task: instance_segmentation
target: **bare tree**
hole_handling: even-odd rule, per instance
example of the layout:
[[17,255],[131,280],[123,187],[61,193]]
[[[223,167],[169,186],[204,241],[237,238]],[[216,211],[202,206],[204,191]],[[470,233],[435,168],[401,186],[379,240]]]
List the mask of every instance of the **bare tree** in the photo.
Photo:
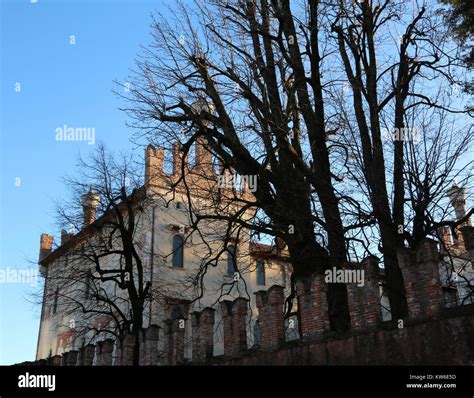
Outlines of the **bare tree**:
[[[448,7],[442,10],[448,24],[449,24],[456,39],[460,42],[462,50],[467,50],[465,54],[465,60],[472,68],[474,60],[474,48],[472,44],[472,39],[474,31],[474,16],[472,4],[467,0],[440,0],[440,2],[446,4]],[[466,89],[472,93],[472,81],[466,83]]]
[[[200,4],[195,14],[180,5],[181,15],[176,16],[178,26],[172,27],[164,18],[154,22],[153,33],[156,42],[138,63],[139,74],[132,90],[134,104],[130,111],[142,128],[151,132],[158,127],[152,123],[160,120],[158,143],[169,148],[174,141],[183,140],[183,159],[187,154],[192,144],[201,139],[217,158],[224,170],[232,170],[243,176],[253,176],[257,179],[254,200],[245,206],[260,209],[265,216],[252,223],[241,222],[237,216],[230,220],[256,232],[280,238],[288,245],[295,278],[304,278],[332,266],[339,267],[347,261],[343,226],[331,174],[327,140],[328,132],[322,95],[318,56],[300,52],[299,39],[306,40],[315,52],[319,51],[319,41],[296,32],[296,17],[292,16],[287,4],[284,9],[264,1],[259,5],[249,1],[235,6],[229,2],[220,2],[212,9]],[[329,286],[329,298],[333,328],[340,330],[347,329],[348,319],[345,286],[340,283]],[[317,23],[314,9],[306,23],[315,27]],[[323,229],[327,245],[316,236],[315,229]],[[316,202],[323,213],[321,218],[312,209]],[[197,108],[192,104],[200,101],[210,105]],[[189,133],[185,139],[178,132]]]
[[[339,55],[352,92],[352,114],[357,127],[361,153],[361,165],[371,204],[378,223],[393,317],[402,318],[407,312],[402,276],[396,258],[397,249],[404,246],[405,232],[405,194],[411,183],[405,184],[404,170],[406,166],[405,141],[418,138],[425,147],[431,144],[430,139],[437,132],[431,132],[432,124],[409,124],[414,121],[412,115],[428,109],[437,109],[456,114],[468,115],[471,110],[447,106],[445,98],[452,85],[462,83],[463,67],[440,17],[436,15],[434,7],[414,2],[401,2],[396,4],[387,1],[380,3],[370,2],[354,3],[350,9],[340,1],[332,27],[337,39]],[[423,191],[423,201],[427,204],[441,193],[447,181],[438,179]],[[392,147],[387,150],[382,133],[383,129],[396,138],[391,140]],[[419,218],[415,218],[414,234],[418,237],[408,243],[420,242]],[[461,152],[465,152],[469,142],[470,132],[461,141]],[[459,156],[444,159],[446,168],[453,168],[452,160],[459,161]],[[439,164],[439,159],[427,159],[428,169]],[[380,49],[388,45],[393,51],[393,55]],[[412,202],[414,212],[420,211],[420,205]],[[417,178],[423,178],[423,170],[417,169]],[[435,149],[436,155],[445,155],[446,151]],[[437,88],[429,84],[435,81]],[[423,137],[409,137],[417,134]],[[391,154],[392,159],[388,158],[387,153]]]
[[[240,216],[245,213],[235,209],[232,216],[222,216],[217,206],[197,215],[192,224],[195,229],[205,220],[217,219],[248,229],[252,234],[276,237],[288,245],[294,281],[331,267],[340,267],[352,256],[369,251],[374,242],[383,259],[393,319],[407,316],[403,280],[396,254],[398,248],[414,243],[434,229],[432,224],[420,234],[417,220],[411,236],[407,236],[407,206],[415,206],[408,213],[419,209],[412,196],[407,199],[407,188],[412,188],[414,181],[405,177],[414,164],[408,162],[403,139],[383,139],[383,128],[392,134],[413,129],[427,129],[432,126],[409,124],[411,115],[424,109],[439,109],[468,118],[470,109],[449,107],[443,99],[465,72],[440,18],[428,4],[383,2],[303,1],[259,1],[202,1],[193,6],[178,5],[170,10],[171,18],[158,15],[152,26],[153,42],[138,60],[126,110],[132,118],[138,136],[167,149],[179,142],[184,166],[196,143],[201,143],[221,167],[215,174],[235,173],[256,178],[253,198],[235,197],[236,209],[254,209],[255,217],[250,221]],[[330,284],[329,289],[330,315],[333,329],[344,330],[349,325],[344,285]],[[442,181],[434,180],[428,195],[439,198],[451,171]],[[445,161],[457,163],[469,140],[463,138],[459,154]],[[210,183],[208,197],[214,197],[219,192],[218,185]],[[186,185],[186,177],[183,173],[173,186]],[[424,130],[420,138],[425,147],[430,145]],[[428,160],[430,168],[440,162],[439,158]],[[219,181],[219,176],[206,175],[207,181]],[[437,94],[437,85],[443,89],[444,97]],[[191,166],[196,174],[200,168]]]
[[88,160],[80,158],[77,167],[78,175],[64,179],[71,190],[71,200],[58,204],[59,224],[71,232],[62,231],[61,247],[52,254],[62,260],[58,263],[53,261],[48,268],[44,302],[53,306],[53,313],[59,313],[59,328],[64,328],[76,338],[95,340],[102,336],[122,341],[126,334],[133,334],[135,338],[133,363],[138,365],[140,357],[140,332],[144,325],[144,318],[150,305],[151,293],[150,272],[142,225],[147,223],[145,210],[147,201],[141,178],[130,156],[115,157],[108,153],[102,144]]

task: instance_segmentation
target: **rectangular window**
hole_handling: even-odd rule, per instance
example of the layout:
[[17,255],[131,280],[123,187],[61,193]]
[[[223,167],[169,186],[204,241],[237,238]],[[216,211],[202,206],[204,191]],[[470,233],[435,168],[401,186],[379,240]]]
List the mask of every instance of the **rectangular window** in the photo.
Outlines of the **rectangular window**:
[[265,285],[265,265],[263,261],[264,260],[258,260],[256,264],[256,281],[257,285]]
[[235,247],[233,246],[228,246],[227,251],[227,273],[229,277],[233,277],[237,269],[236,264],[236,258]]
[[173,243],[173,252],[172,263],[173,267],[178,268],[183,268],[183,260],[184,256],[183,249],[184,242],[183,238],[179,235],[174,235],[172,245]]
[[53,308],[53,314],[56,314],[57,310],[58,298],[58,290],[57,288],[54,295]]

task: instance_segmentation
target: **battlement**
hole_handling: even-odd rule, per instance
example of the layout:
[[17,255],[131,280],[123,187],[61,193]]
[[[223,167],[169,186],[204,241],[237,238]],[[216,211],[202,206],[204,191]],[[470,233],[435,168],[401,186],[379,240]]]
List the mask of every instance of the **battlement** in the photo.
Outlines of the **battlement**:
[[[218,196],[220,200],[238,198],[252,200],[253,196],[248,182],[250,178],[246,176],[240,181],[235,174],[223,169],[222,165],[216,166],[212,159],[212,154],[207,148],[203,138],[199,138],[195,144],[194,151],[194,165],[189,161],[190,153],[184,154],[181,143],[174,143],[171,150],[172,154],[172,165],[170,173],[165,171],[165,149],[148,145],[145,151],[145,186],[151,189],[172,189],[185,192],[185,188],[195,195],[207,198]],[[257,180],[252,175],[252,182]]]
[[[405,283],[409,314],[407,319],[382,322],[379,289],[380,278],[377,258],[370,257],[358,264],[347,264],[346,269],[364,270],[364,285],[347,284],[351,324],[351,330],[343,335],[336,335],[330,331],[327,298],[327,285],[322,275],[314,275],[309,279],[297,281],[296,288],[300,334],[301,338],[295,341],[285,341],[285,324],[284,313],[285,291],[282,286],[276,285],[255,293],[259,328],[259,345],[250,349],[247,345],[249,301],[241,296],[232,301],[226,300],[220,303],[224,337],[224,356],[213,357],[215,326],[215,308],[207,308],[191,313],[192,364],[219,364],[246,365],[281,364],[318,365],[435,364],[474,365],[474,350],[470,342],[474,328],[474,304],[450,309],[443,308],[443,297],[438,265],[441,256],[435,241],[427,239],[415,250],[401,249],[398,254]],[[178,319],[170,319],[164,328],[154,325],[143,330],[140,339],[141,365],[175,365],[190,362],[184,357],[185,331]],[[49,363],[68,365],[80,364],[111,365],[132,365],[134,337],[128,334],[118,342],[107,340],[65,353],[62,357],[53,357]]]

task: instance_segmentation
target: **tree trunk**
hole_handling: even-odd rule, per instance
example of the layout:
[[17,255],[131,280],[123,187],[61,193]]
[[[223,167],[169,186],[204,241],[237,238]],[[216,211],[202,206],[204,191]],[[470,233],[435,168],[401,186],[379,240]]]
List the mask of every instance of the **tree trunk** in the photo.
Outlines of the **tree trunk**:
[[143,312],[139,304],[139,308],[135,309],[134,312],[135,313],[133,317],[134,321],[132,330],[135,340],[133,354],[133,366],[140,366],[140,335],[143,330]]
[[[306,233],[296,239],[290,239],[287,243],[293,270],[294,280],[310,278],[314,273],[324,273],[325,269],[331,268],[333,263],[327,251],[314,243],[314,235],[311,224],[311,230],[308,229]],[[328,299],[329,317],[331,329],[337,332],[345,332],[350,326],[350,318],[347,300],[347,292],[345,284],[328,283]]]
[[385,226],[380,222],[380,230],[381,234],[385,269],[385,277],[387,284],[388,295],[390,303],[392,319],[396,320],[405,318],[408,314],[408,309],[405,294],[405,287],[402,273],[398,263],[397,252],[397,239],[393,230],[390,226]]

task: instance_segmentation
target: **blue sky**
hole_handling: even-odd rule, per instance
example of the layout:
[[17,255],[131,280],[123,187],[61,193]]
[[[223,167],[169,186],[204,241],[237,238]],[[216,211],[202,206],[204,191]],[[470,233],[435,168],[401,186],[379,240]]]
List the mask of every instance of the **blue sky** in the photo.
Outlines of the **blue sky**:
[[[66,194],[61,179],[65,174],[73,174],[77,155],[90,153],[95,147],[85,142],[59,142],[55,140],[55,130],[62,126],[95,128],[96,141],[104,141],[112,150],[131,149],[129,140],[132,133],[125,125],[126,115],[118,110],[121,103],[112,92],[114,79],[125,81],[141,46],[150,42],[149,28],[152,12],[162,8],[160,1],[132,0],[37,0],[36,4],[28,0],[0,0],[1,51],[0,58],[1,111],[0,118],[0,207],[1,211],[0,234],[0,269],[37,269],[40,233],[46,232],[57,236],[53,199]],[[39,290],[25,283],[0,283],[0,364],[8,364],[35,359],[40,308],[28,302],[30,293]]]

